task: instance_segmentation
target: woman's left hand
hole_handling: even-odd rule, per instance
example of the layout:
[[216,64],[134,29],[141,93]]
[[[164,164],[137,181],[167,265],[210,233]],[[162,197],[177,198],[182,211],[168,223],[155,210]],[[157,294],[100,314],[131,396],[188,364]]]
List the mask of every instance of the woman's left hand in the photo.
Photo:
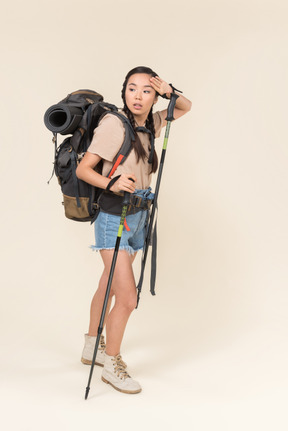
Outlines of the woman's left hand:
[[151,84],[155,91],[159,93],[160,95],[172,93],[173,91],[173,90],[169,84],[160,78],[161,77],[155,76],[157,77],[151,77],[150,80]]

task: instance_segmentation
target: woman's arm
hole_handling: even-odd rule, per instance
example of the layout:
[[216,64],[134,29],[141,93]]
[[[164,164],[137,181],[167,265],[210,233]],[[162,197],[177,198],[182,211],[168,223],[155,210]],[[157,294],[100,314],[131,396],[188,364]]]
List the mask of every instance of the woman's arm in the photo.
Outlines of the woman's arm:
[[[94,186],[105,190],[107,186],[111,180],[111,179],[101,175],[102,174],[97,173],[94,169],[101,160],[101,156],[91,153],[87,152],[79,164],[76,170],[76,174],[78,178]],[[136,183],[136,178],[134,174],[122,174],[120,178],[113,185],[110,190],[115,193],[118,193],[122,191],[127,191],[131,193],[135,192],[135,187],[133,182],[128,178],[132,178]]]
[[[185,97],[181,94],[176,91],[176,94],[179,96],[176,101],[174,112],[174,117],[176,120],[191,110],[192,102]],[[165,94],[170,100],[170,96],[173,91],[172,87],[166,82],[159,77],[151,77],[150,80],[152,87],[161,95]],[[159,112],[164,122],[163,126],[166,126],[165,118],[167,117],[167,109],[166,109]]]

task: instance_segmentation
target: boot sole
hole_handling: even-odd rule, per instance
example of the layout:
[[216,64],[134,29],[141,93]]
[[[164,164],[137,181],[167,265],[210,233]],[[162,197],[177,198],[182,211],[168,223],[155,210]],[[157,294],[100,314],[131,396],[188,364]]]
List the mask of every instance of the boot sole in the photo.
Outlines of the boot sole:
[[119,388],[115,386],[110,382],[107,380],[102,376],[101,377],[102,381],[106,383],[106,384],[110,384],[113,388],[120,392],[128,394],[135,394],[140,393],[142,389],[141,388],[137,390],[133,391],[125,390]]
[[[81,358],[81,362],[86,365],[92,365],[92,361],[90,360],[86,360],[88,359]],[[102,367],[104,367],[104,364],[100,363],[96,361],[95,360],[95,365]]]

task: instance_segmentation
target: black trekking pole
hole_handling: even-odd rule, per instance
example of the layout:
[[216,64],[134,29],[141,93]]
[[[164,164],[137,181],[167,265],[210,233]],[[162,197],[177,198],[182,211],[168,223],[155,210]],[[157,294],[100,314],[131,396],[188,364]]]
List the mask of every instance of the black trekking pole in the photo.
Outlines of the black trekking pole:
[[97,335],[90,371],[88,383],[86,389],[85,396],[85,400],[87,400],[90,389],[90,385],[91,381],[97,353],[101,334],[102,334],[104,321],[105,316],[109,297],[116,263],[119,248],[123,230],[125,220],[128,206],[130,202],[130,192],[124,192],[123,204],[120,222],[117,237],[113,256],[109,276],[107,286],[102,309]]
[[[144,276],[144,271],[148,253],[148,249],[150,244],[154,221],[155,215],[157,208],[157,203],[163,169],[167,146],[171,123],[174,119],[174,110],[177,98],[180,97],[175,93],[171,93],[171,98],[167,110],[167,115],[166,119],[167,122],[161,156],[157,178],[154,197],[153,204],[147,234],[145,239],[144,248],[141,265],[141,272],[139,280],[137,287],[138,292],[137,295],[137,303],[136,308],[138,307]],[[151,286],[150,290],[152,295],[155,295],[154,284],[155,286],[156,269],[152,267],[151,274]],[[154,248],[154,254],[155,252],[155,246]],[[152,256],[153,254],[153,249],[152,251]],[[154,255],[154,256],[156,260],[156,256]],[[153,255],[152,257],[152,262],[153,260]],[[155,239],[156,241],[156,234]]]

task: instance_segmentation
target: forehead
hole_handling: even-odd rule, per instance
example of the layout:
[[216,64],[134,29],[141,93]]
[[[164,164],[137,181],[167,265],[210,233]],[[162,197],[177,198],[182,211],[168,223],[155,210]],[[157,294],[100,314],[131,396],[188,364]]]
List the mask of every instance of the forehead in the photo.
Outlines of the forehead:
[[151,76],[149,74],[141,73],[136,73],[138,74],[131,75],[129,79],[128,80],[127,85],[131,85],[144,86],[148,85],[151,86],[150,80]]

